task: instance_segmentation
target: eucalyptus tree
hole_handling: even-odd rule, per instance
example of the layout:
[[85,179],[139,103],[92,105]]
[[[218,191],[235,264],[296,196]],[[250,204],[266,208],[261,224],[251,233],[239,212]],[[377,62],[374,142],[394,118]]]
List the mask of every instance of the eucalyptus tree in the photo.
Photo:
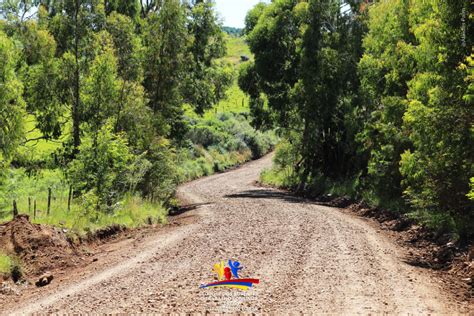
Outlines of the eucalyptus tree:
[[149,103],[149,107],[153,110],[156,130],[159,135],[178,138],[182,133],[182,104],[183,100],[181,92],[185,76],[186,64],[188,60],[187,46],[190,41],[186,26],[186,10],[179,0],[165,0],[158,13],[151,14],[147,17],[144,38],[145,51],[144,56],[144,85]]
[[91,55],[89,44],[93,37],[94,33],[104,29],[106,20],[105,9],[101,0],[65,0],[52,3],[49,9],[50,15],[48,18],[48,28],[56,40],[58,49],[57,53],[61,58],[65,95],[65,103],[70,106],[71,111],[72,129],[72,139],[73,153],[77,153],[81,140],[81,125],[83,121],[83,111],[84,106],[81,93],[84,78],[88,71],[89,63]]
[[23,91],[23,86],[21,82],[17,77],[15,71],[18,61],[18,53],[12,40],[7,37],[6,34],[0,31],[0,176],[2,176],[4,168],[8,167],[9,162],[17,147],[23,139],[24,133],[24,129],[23,125],[25,112],[25,103],[22,97]]
[[454,223],[462,234],[468,235],[473,233],[474,203],[468,197],[470,178],[474,173],[474,137],[472,130],[474,119],[474,105],[471,99],[464,97],[469,89],[469,79],[466,80],[468,65],[465,61],[467,56],[472,53],[473,44],[472,32],[474,24],[468,15],[471,5],[470,1],[458,0],[456,1],[432,1],[428,3],[410,3],[410,21],[416,40],[414,58],[417,65],[415,74],[408,84],[407,102],[408,106],[403,118],[403,125],[405,132],[413,143],[413,147],[402,155],[401,164],[401,171],[404,177],[405,195],[413,206],[420,210],[428,211],[432,214],[441,214],[443,224],[450,226]]
[[185,101],[193,105],[195,109],[199,114],[203,114],[205,110],[209,109],[225,96],[225,92],[232,80],[232,71],[230,67],[217,59],[224,57],[226,52],[226,45],[221,24],[214,9],[214,2],[210,0],[193,1],[193,4],[189,8],[187,27],[190,36],[189,49],[190,58],[188,62],[186,83],[183,90]]

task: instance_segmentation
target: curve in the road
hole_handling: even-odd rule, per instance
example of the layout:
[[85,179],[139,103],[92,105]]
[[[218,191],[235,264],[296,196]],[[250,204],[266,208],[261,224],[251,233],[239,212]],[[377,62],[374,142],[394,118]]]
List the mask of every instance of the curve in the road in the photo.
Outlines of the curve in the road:
[[[360,313],[451,314],[456,308],[434,279],[422,270],[403,263],[403,252],[370,223],[332,208],[325,207],[294,197],[282,191],[255,186],[262,169],[271,166],[271,155],[232,171],[201,179],[179,187],[179,196],[189,203],[199,205],[196,209],[180,215],[191,219],[191,223],[148,237],[138,248],[128,250],[130,258],[74,284],[65,284],[54,293],[45,293],[45,297],[39,297],[10,312],[21,314],[38,312],[83,313],[175,312],[228,313],[248,312],[283,313],[292,312],[346,314]],[[200,285],[209,283],[216,280],[211,268],[218,262],[229,259],[238,260],[243,266],[242,277],[260,279],[259,283],[246,292],[234,289],[200,289]]]

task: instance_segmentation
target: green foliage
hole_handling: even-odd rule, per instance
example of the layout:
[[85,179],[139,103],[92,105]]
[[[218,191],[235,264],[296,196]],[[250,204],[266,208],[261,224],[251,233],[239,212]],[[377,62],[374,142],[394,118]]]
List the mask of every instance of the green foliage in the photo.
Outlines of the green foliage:
[[368,6],[351,2],[349,14],[342,16],[338,1],[324,0],[294,1],[280,0],[265,4],[260,4],[248,13],[245,31],[255,62],[247,64],[240,69],[239,85],[251,98],[252,113],[256,126],[276,124],[300,159],[274,163],[275,167],[262,175],[263,181],[317,194],[331,193],[362,197],[373,203],[408,212],[430,227],[456,231],[463,237],[472,236],[474,212],[472,181],[474,162],[472,59],[472,37],[467,36],[473,30],[472,15],[468,16],[470,4],[467,0],[449,1],[377,1]]
[[143,177],[143,181],[140,185],[145,196],[150,196],[152,201],[162,201],[166,203],[171,199],[174,193],[178,180],[177,172],[175,163],[176,159],[174,151],[167,140],[158,138],[154,140],[145,155],[145,163],[149,162],[149,167]]
[[52,59],[30,67],[26,82],[26,96],[28,107],[27,111],[35,116],[36,120],[36,127],[41,133],[45,139],[56,139],[60,137],[62,132],[61,124],[64,120],[62,116],[64,112],[64,106],[62,103],[61,96],[57,92],[61,84],[60,79],[60,64],[57,59]]
[[[131,227],[136,227],[148,223],[148,218],[160,223],[166,222],[167,209],[160,202],[152,202],[131,193],[126,193],[114,207],[114,212],[96,211],[94,202],[96,197],[86,194],[78,196],[72,200],[71,211],[67,209],[68,204],[69,182],[60,170],[49,170],[45,169],[29,175],[24,169],[13,169],[7,180],[0,189],[0,222],[11,219],[11,200],[16,199],[20,214],[29,214],[31,222],[52,225],[68,229],[75,233],[80,235],[115,224]],[[142,180],[137,159],[126,169],[126,185],[133,188],[134,182]],[[52,197],[50,215],[46,214],[47,206],[48,188],[52,189]],[[37,208],[36,217],[34,217],[33,206],[35,200]],[[28,197],[31,197],[31,205],[28,204]]]
[[22,275],[22,271],[20,263],[20,261],[17,257],[9,256],[5,254],[0,251],[0,276],[7,277],[11,277],[15,282],[19,280],[20,279]]
[[[356,19],[341,15],[338,1],[301,1],[282,0],[266,5],[260,5],[248,13],[246,30],[250,47],[256,61],[240,68],[239,85],[250,97],[251,110],[256,128],[270,127],[276,122],[296,145],[302,156],[297,173],[301,175],[301,183],[305,182],[313,175],[322,175],[334,178],[352,176],[362,162],[358,159],[353,159],[357,149],[355,141],[358,125],[353,120],[353,110],[360,100],[352,95],[358,87],[358,78],[354,75],[360,51],[355,40],[362,35],[357,32],[360,22]],[[290,133],[297,130],[301,133]]]
[[190,54],[190,59],[188,62],[186,82],[183,89],[186,102],[194,106],[197,113],[202,114],[208,109],[212,108],[218,101],[224,97],[225,90],[229,87],[233,80],[233,72],[231,66],[222,61],[214,61],[224,56],[226,52],[226,46],[221,25],[216,14],[213,1],[198,1],[192,8],[190,13],[191,19],[188,27],[191,33]]
[[[21,212],[29,211],[29,213],[33,217],[34,200],[37,204],[38,214],[45,213],[47,208],[48,188],[52,189],[53,202],[51,206],[52,213],[62,211],[67,208],[68,190],[69,185],[65,178],[63,173],[59,169],[53,170],[44,169],[33,172],[22,168],[10,170],[7,178],[0,187],[0,192],[3,192],[0,196],[0,221],[7,218],[11,218],[12,201],[16,200],[18,208]],[[30,206],[27,198],[30,198]]]
[[128,17],[132,20],[137,21],[138,20],[141,6],[141,2],[137,0],[107,0],[105,9],[107,14],[113,14],[116,12],[123,15]]
[[0,275],[8,275],[11,273],[12,265],[12,259],[8,256],[1,253],[0,254]]
[[216,117],[204,118],[190,118],[189,121],[190,128],[186,137],[190,142],[188,150],[183,148],[178,155],[179,164],[178,171],[180,181],[191,180],[204,175],[209,175],[215,172],[220,172],[254,158],[258,158],[270,151],[275,145],[277,141],[277,137],[271,132],[260,132],[254,130],[244,116],[240,114],[224,113],[219,113]]
[[[474,164],[474,139],[470,130],[474,117],[474,105],[462,99],[468,89],[464,80],[466,73],[459,65],[465,60],[465,44],[472,48],[472,40],[464,44],[460,23],[462,11],[466,4],[464,1],[455,1],[449,4],[439,1],[435,1],[429,5],[413,4],[414,9],[413,18],[416,22],[412,27],[416,39],[419,44],[416,55],[417,73],[408,84],[409,88],[407,95],[409,103],[408,108],[404,115],[404,126],[413,144],[413,149],[404,153],[401,162],[401,171],[404,177],[405,194],[416,208],[436,213],[443,212],[452,217],[463,234],[468,233],[464,224],[474,219],[474,205],[468,200],[469,184]],[[419,12],[429,12],[429,17],[423,20],[417,19]],[[426,59],[431,59],[432,63],[426,63]],[[432,29],[436,23],[436,32]]]
[[[298,43],[301,38],[302,17],[296,11],[298,2],[293,0],[283,0],[274,2],[268,6],[260,5],[248,13],[247,20],[251,21],[246,27],[247,41],[252,52],[255,56],[254,66],[247,66],[247,71],[242,72],[247,75],[239,83],[242,89],[254,100],[250,104],[259,107],[261,103],[255,100],[261,95],[255,91],[266,93],[270,109],[278,113],[278,123],[284,127],[289,126],[293,123],[289,114],[291,110],[290,94],[291,88],[298,80],[297,74],[300,57],[298,49]],[[260,117],[257,121],[264,121]]]
[[82,116],[89,124],[91,130],[97,132],[107,119],[113,115],[116,105],[118,92],[117,69],[117,62],[109,43],[111,40],[108,33],[98,33],[98,41],[103,45],[91,63],[89,76],[84,81],[82,88],[83,111]]
[[245,27],[243,32],[247,35],[248,34],[255,28],[267,5],[264,2],[260,2],[252,8],[247,14],[245,20]]
[[135,26],[133,22],[129,17],[119,14],[116,12],[112,12],[107,18],[106,28],[112,37],[114,50],[118,60],[118,73],[124,80],[131,81],[139,80],[142,76],[143,69],[139,66],[142,60],[143,49],[140,37],[135,32]]
[[112,133],[112,128],[110,124],[106,124],[96,133],[88,133],[80,147],[80,152],[75,160],[70,163],[68,173],[77,192],[83,194],[88,194],[87,199],[91,200],[90,207],[98,211],[102,209],[109,209],[113,208],[123,195],[127,179],[125,177],[128,167],[133,161],[134,158],[130,151],[126,141],[122,135],[116,135]]
[[[185,2],[176,0],[138,2],[134,1],[67,0],[62,1],[10,1],[1,3],[0,38],[0,172],[3,177],[0,183],[0,221],[11,219],[12,200],[16,200],[20,213],[27,213],[36,222],[60,226],[82,233],[111,224],[133,226],[145,223],[148,217],[165,217],[164,209],[175,203],[173,197],[178,182],[221,171],[266,153],[275,145],[276,137],[270,132],[257,132],[248,123],[249,100],[237,86],[235,73],[243,54],[252,56],[243,38],[231,38],[224,34],[212,1]],[[49,188],[52,193],[50,215],[46,212]],[[68,211],[68,194],[71,186],[74,194]],[[33,215],[34,200],[38,211]],[[36,13],[31,18],[27,11]]]
[[114,225],[121,225],[131,228],[142,226],[150,222],[157,223],[166,223],[167,209],[161,204],[148,201],[136,196],[130,195],[126,195],[116,206],[113,213],[105,213],[94,209],[94,205],[90,206],[91,200],[86,196],[80,197],[76,199],[71,211],[67,213],[67,209],[63,208],[62,211],[52,212],[50,216],[44,216],[32,221],[38,223],[52,225],[65,228],[70,230],[76,234],[81,235],[98,230],[102,228]]
[[15,73],[15,69],[17,61],[17,52],[12,41],[2,32],[0,32],[0,180],[1,180],[4,168],[8,167],[9,162],[13,153],[14,153],[22,138],[24,133],[23,124],[23,118],[25,114],[25,104],[22,97],[23,89],[23,84],[18,79]]
[[469,199],[474,200],[474,177],[470,179],[470,185],[471,189],[467,196],[468,196]]
[[178,139],[182,133],[180,129],[181,109],[182,97],[181,93],[182,79],[184,75],[187,52],[186,50],[189,39],[186,28],[186,17],[181,3],[177,0],[165,1],[159,13],[151,15],[147,18],[144,38],[144,42],[146,47],[144,60],[145,70],[144,86],[149,100],[149,107],[154,111],[158,135],[174,136]]
[[280,142],[276,148],[274,157],[273,158],[273,167],[268,170],[264,170],[261,175],[261,180],[264,184],[291,189],[295,189],[299,182],[297,171],[295,173],[295,167],[301,159],[301,156],[296,149],[288,140],[285,139]]

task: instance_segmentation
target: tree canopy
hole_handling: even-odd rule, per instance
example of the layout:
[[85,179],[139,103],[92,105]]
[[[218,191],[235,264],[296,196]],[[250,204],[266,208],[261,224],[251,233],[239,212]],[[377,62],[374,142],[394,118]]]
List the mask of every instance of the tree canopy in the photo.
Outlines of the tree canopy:
[[463,234],[472,233],[474,210],[472,199],[472,177],[474,173],[474,141],[473,134],[474,110],[471,96],[472,82],[472,25],[469,0],[447,1],[438,0],[422,1],[402,0],[365,2],[351,1],[349,10],[336,0],[277,0],[267,4],[259,4],[247,14],[245,31],[255,62],[245,65],[240,72],[239,84],[252,100],[255,127],[276,126],[291,145],[283,149],[291,158],[283,164],[292,168],[293,185],[296,189],[315,194],[325,194],[330,183],[352,183],[350,191],[356,196],[369,198],[372,202],[387,205],[398,205],[397,209],[411,208],[422,220],[433,221],[444,227],[455,227]]

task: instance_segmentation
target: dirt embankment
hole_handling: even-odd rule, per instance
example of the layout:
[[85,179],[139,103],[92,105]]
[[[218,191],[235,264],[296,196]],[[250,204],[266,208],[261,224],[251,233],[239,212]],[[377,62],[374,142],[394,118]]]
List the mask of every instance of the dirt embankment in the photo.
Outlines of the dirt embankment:
[[63,270],[73,267],[79,266],[89,261],[85,259],[92,254],[91,248],[96,242],[101,241],[125,231],[125,227],[117,226],[107,227],[81,238],[75,235],[67,234],[69,230],[50,226],[31,223],[27,215],[19,215],[9,222],[0,225],[0,252],[9,256],[12,260],[12,270],[9,274],[0,275],[0,279],[21,283],[28,283],[33,284],[37,282],[41,276],[48,275],[52,275],[52,271]]
[[25,278],[39,276],[47,271],[61,267],[66,268],[75,264],[80,256],[80,250],[68,238],[64,230],[43,225],[32,224],[27,215],[19,215],[13,220],[5,224],[0,225],[0,250],[7,255],[20,262],[18,272],[12,276],[17,282]]

